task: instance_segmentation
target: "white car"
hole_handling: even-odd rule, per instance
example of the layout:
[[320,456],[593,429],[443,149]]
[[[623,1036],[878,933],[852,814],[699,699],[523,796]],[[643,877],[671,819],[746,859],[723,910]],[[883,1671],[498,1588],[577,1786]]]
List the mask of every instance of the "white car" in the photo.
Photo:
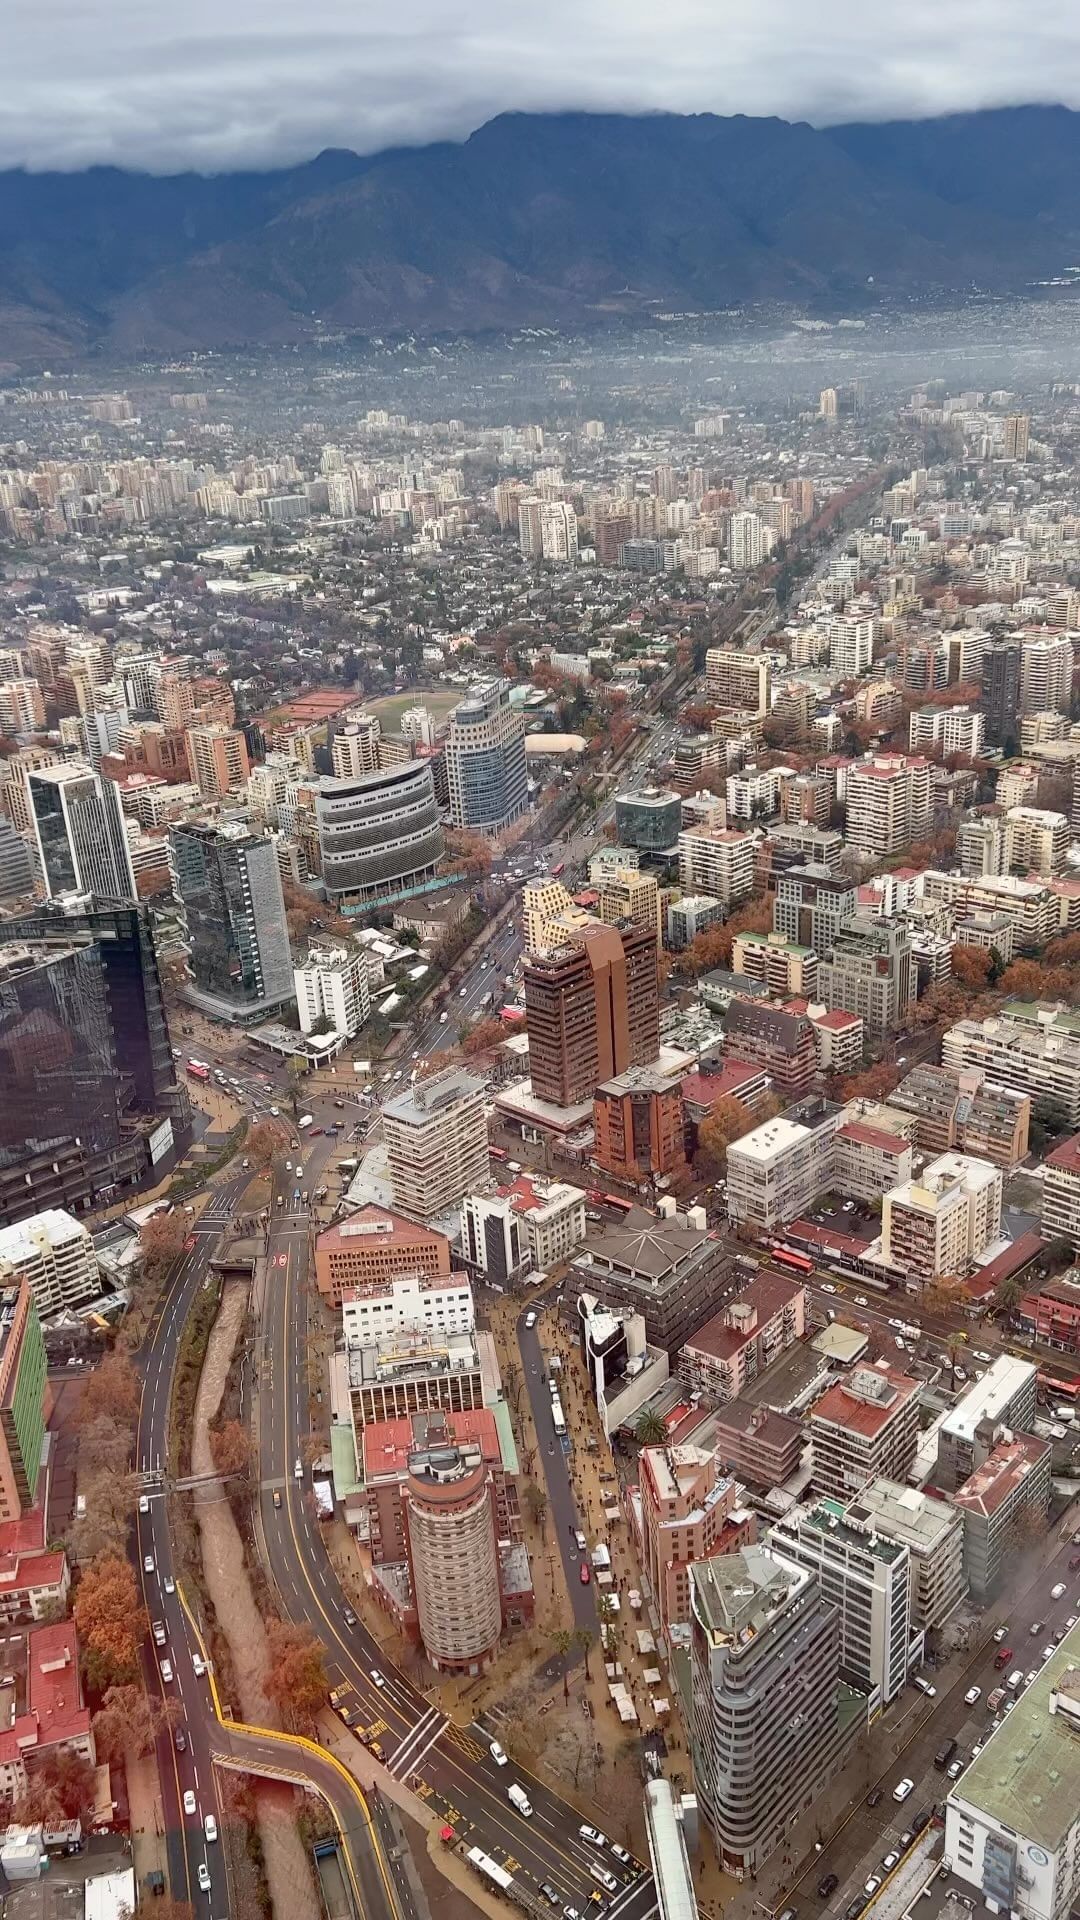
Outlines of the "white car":
[[904,1802],[913,1791],[914,1783],[911,1778],[906,1777],[901,1779],[893,1790],[893,1797],[896,1802]]
[[992,1638],[995,1643],[999,1644],[1005,1641],[1008,1635],[1009,1629],[1007,1625],[1002,1625],[994,1631]]
[[864,1893],[868,1897],[875,1893],[881,1885],[881,1874],[871,1874],[864,1884]]
[[153,1574],[155,1570],[155,1563],[153,1553],[149,1553],[144,1556],[143,1563],[144,1572],[148,1574]]
[[199,1862],[197,1870],[197,1881],[199,1890],[207,1893],[211,1892],[211,1878],[207,1862]]
[[837,1287],[833,1283],[823,1280],[820,1284],[820,1290],[834,1296],[838,1291]]
[[380,1690],[386,1688],[386,1680],[384,1675],[377,1669],[372,1668],[369,1672],[369,1677],[374,1685]]
[[186,1816],[195,1816],[197,1809],[195,1792],[191,1789],[187,1789],[183,1795],[183,1809]]
[[886,1872],[891,1872],[894,1867],[899,1863],[900,1855],[897,1850],[893,1849],[887,1853],[882,1862],[882,1869]]
[[1053,1601],[1057,1601],[1064,1596],[1067,1590],[1066,1583],[1062,1582],[1058,1582],[1052,1587],[1050,1596]]
[[489,1750],[492,1758],[496,1765],[502,1767],[508,1765],[508,1757],[503,1748],[497,1741],[492,1741]]
[[142,1514],[149,1514],[149,1497],[145,1494],[141,1494],[139,1500],[139,1512]]
[[579,1830],[579,1837],[594,1846],[602,1849],[608,1845],[607,1837],[599,1830],[589,1825],[580,1825]]
[[869,1303],[867,1297],[860,1295],[856,1295],[854,1298],[854,1304],[862,1308],[868,1307]]
[[209,1842],[215,1842],[218,1837],[218,1830],[215,1816],[208,1813],[204,1819],[204,1831],[205,1839]]
[[966,1705],[972,1706],[977,1703],[981,1696],[981,1688],[977,1686],[972,1686],[966,1693],[964,1697]]
[[206,1671],[206,1662],[198,1652],[192,1653],[192,1666],[196,1677],[202,1677]]
[[169,1660],[165,1659],[160,1662],[160,1670],[162,1681],[166,1683],[172,1683],[174,1677],[172,1666]]
[[175,1582],[171,1576],[166,1575],[163,1582],[164,1591],[171,1596],[175,1591]]

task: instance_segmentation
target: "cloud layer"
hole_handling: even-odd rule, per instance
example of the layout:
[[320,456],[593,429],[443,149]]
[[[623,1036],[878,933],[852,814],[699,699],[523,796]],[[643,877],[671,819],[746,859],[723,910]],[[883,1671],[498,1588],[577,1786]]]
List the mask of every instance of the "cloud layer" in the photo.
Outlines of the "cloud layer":
[[386,9],[367,0],[172,0],[38,0],[34,6],[9,6],[0,42],[0,166],[79,168],[99,161],[163,172],[189,167],[204,171],[295,162],[333,145],[363,151],[462,136],[500,111],[573,109],[771,114],[817,122],[927,115],[966,108],[1057,101],[1080,107],[1080,9],[1049,0],[779,0],[751,8],[736,0],[463,0],[401,0]]

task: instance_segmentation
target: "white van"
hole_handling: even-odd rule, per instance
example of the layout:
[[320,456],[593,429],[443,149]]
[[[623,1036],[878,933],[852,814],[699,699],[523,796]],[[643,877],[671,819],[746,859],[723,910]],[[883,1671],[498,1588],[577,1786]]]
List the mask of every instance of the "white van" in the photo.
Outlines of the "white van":
[[521,1816],[531,1819],[533,1810],[527,1795],[522,1787],[515,1782],[507,1790],[507,1798]]

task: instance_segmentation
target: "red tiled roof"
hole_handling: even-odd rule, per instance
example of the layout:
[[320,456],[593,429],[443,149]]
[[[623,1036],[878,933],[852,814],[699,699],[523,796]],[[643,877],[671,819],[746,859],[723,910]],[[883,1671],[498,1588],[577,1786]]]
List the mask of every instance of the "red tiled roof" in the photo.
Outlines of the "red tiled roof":
[[84,1738],[89,1733],[90,1715],[82,1700],[76,1631],[73,1620],[32,1629],[28,1638],[28,1705],[38,1724],[38,1745],[51,1745]]
[[[418,1444],[411,1418],[403,1417],[367,1423],[363,1430],[365,1479],[382,1477],[390,1473],[405,1474],[409,1454]],[[444,1419],[455,1441],[477,1443],[485,1461],[498,1463],[502,1458],[494,1414],[486,1407],[461,1411],[450,1411],[437,1415],[440,1420]]]
[[[811,1407],[811,1420],[825,1421],[866,1438],[873,1438],[889,1423],[917,1389],[917,1381],[891,1368],[887,1363],[877,1362],[873,1366],[856,1370],[848,1379],[836,1383]],[[860,1372],[869,1372],[887,1379],[894,1392],[880,1402],[861,1399],[851,1389],[851,1384]]]
[[910,1144],[902,1135],[873,1127],[859,1122],[844,1123],[837,1131],[837,1137],[843,1137],[864,1146],[895,1155],[903,1152]]
[[836,1031],[841,1031],[850,1027],[862,1025],[862,1017],[855,1013],[835,1008],[821,1015],[811,1016],[813,1025]]
[[691,1072],[683,1076],[681,1084],[684,1098],[692,1104],[707,1107],[726,1097],[738,1098],[739,1089],[761,1081],[763,1072],[760,1067],[733,1058],[722,1061],[719,1071],[705,1073]]
[[1047,1156],[1045,1164],[1080,1176],[1080,1133],[1065,1142]]
[[[425,1244],[444,1240],[445,1236],[432,1229],[417,1224],[402,1215],[376,1205],[368,1205],[350,1214],[347,1219],[325,1229],[318,1237],[318,1249],[333,1248],[358,1249],[366,1243],[375,1246],[392,1241],[396,1246],[404,1243]],[[365,1236],[347,1230],[360,1225],[369,1225],[388,1222],[393,1231],[382,1236],[372,1235],[367,1243]]]

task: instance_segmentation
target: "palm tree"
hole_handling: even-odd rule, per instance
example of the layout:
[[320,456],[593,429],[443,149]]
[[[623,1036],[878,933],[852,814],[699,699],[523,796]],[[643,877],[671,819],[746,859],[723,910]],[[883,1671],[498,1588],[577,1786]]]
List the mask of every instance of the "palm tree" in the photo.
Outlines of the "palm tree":
[[647,1409],[641,1414],[635,1429],[635,1438],[640,1446],[656,1446],[664,1444],[668,1437],[668,1430],[662,1417],[654,1409]]
[[564,1704],[568,1704],[569,1694],[568,1676],[569,1668],[568,1663],[570,1654],[574,1646],[574,1633],[566,1629],[559,1629],[552,1632],[551,1640],[554,1651],[563,1660],[563,1678]]
[[590,1679],[589,1656],[591,1649],[595,1642],[595,1637],[590,1629],[586,1627],[580,1627],[575,1630],[573,1635],[574,1643],[583,1652],[586,1681]]
[[947,1340],[946,1351],[950,1366],[950,1387],[955,1388],[956,1367],[965,1350],[965,1343],[962,1336],[957,1333],[952,1333]]

